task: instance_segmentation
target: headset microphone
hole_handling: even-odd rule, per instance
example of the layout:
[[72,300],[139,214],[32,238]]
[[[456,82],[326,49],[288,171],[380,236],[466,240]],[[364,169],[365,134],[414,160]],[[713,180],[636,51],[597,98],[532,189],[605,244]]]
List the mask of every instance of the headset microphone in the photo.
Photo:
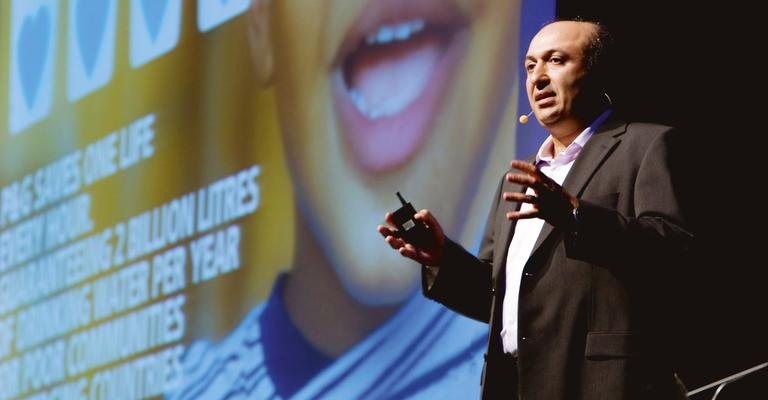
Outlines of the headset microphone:
[[533,111],[532,111],[526,115],[520,115],[519,119],[518,120],[520,124],[525,124],[528,122],[529,118],[533,113]]

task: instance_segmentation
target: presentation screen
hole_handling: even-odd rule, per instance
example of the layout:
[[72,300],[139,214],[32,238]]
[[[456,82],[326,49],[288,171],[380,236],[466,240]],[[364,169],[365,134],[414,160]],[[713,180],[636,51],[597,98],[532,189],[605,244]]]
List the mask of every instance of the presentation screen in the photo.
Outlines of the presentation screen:
[[422,296],[421,266],[392,250],[377,231],[387,212],[400,208],[397,191],[417,209],[430,209],[449,237],[476,252],[498,184],[512,159],[530,156],[546,136],[533,118],[523,127],[516,118],[529,112],[521,68],[529,37],[554,14],[554,1],[492,0],[3,0],[0,6],[0,399],[210,399],[239,398],[270,399],[477,398],[488,326],[455,313]]

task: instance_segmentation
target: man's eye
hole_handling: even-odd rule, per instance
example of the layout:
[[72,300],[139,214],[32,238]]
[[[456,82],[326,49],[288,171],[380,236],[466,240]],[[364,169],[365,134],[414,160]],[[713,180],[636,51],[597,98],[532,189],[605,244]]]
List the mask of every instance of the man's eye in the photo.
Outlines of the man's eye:
[[534,69],[535,65],[534,63],[529,63],[525,65],[525,67],[526,71],[530,72]]
[[559,57],[552,57],[551,59],[550,57],[550,62],[552,62],[554,64],[561,64],[563,63],[563,59]]

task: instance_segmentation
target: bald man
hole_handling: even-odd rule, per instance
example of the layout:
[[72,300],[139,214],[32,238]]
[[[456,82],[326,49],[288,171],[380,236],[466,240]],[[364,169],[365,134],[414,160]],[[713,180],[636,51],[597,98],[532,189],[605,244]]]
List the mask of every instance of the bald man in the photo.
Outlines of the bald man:
[[592,22],[560,21],[544,26],[531,41],[525,60],[527,96],[534,115],[549,134],[535,157],[528,161],[512,161],[497,190],[477,258],[446,237],[436,217],[428,210],[417,211],[415,219],[424,223],[434,235],[434,246],[418,247],[405,241],[396,231],[390,214],[385,215],[389,225],[377,227],[389,245],[404,255],[422,264],[423,294],[458,312],[489,324],[490,328],[483,378],[483,398],[560,399],[670,399],[686,397],[671,368],[664,322],[668,311],[669,273],[694,238],[687,230],[675,186],[676,174],[673,151],[677,135],[672,128],[654,124],[625,122],[613,111],[605,89],[609,36],[603,26]]

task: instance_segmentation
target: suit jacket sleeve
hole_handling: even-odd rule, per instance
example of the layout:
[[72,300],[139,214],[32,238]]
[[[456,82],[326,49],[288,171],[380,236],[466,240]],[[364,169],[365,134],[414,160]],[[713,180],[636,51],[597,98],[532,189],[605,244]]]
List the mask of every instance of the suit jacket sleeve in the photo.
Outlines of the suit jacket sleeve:
[[[635,176],[634,193],[634,216],[624,215],[615,209],[599,205],[586,200],[580,200],[578,219],[575,230],[565,235],[565,244],[568,257],[578,259],[592,264],[611,268],[621,275],[647,272],[647,265],[669,265],[669,261],[683,256],[693,237],[685,228],[679,197],[678,179],[670,154],[675,147],[671,144],[675,138],[674,131],[668,131],[656,136],[643,154]],[[645,266],[644,271],[638,271],[632,267]]]
[[430,267],[422,266],[422,287],[425,296],[441,303],[453,310],[471,318],[487,323],[490,318],[492,279],[492,269],[494,254],[495,228],[497,220],[502,187],[504,180],[502,179],[498,187],[489,215],[477,258],[460,245],[447,238],[442,265]]

